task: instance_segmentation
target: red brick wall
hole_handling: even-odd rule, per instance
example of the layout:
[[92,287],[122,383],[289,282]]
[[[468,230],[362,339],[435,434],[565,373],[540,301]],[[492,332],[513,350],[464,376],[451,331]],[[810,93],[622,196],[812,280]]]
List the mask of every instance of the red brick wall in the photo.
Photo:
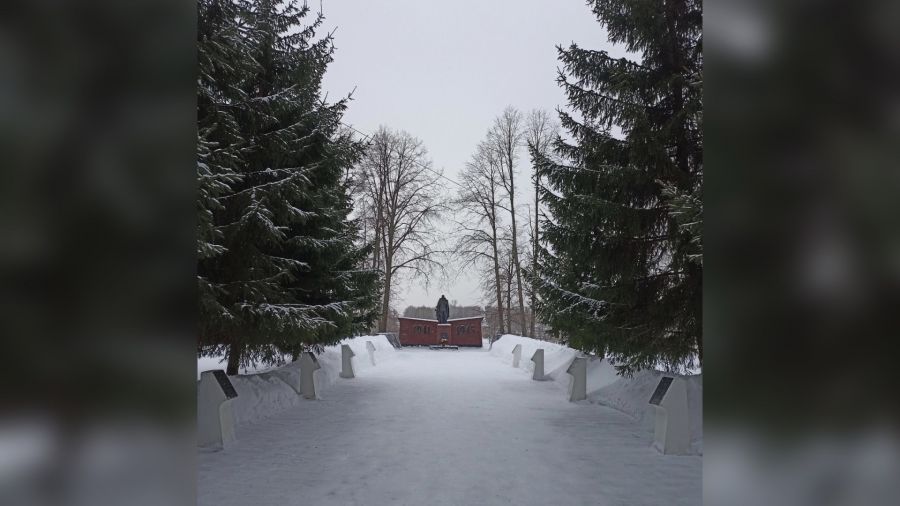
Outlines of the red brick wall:
[[451,333],[450,344],[462,346],[473,346],[482,347],[482,317],[475,317],[473,318],[464,318],[447,320],[451,327]]
[[437,328],[437,321],[414,319],[399,317],[399,330],[398,335],[401,345],[430,345],[439,344],[439,338]]
[[[400,317],[398,337],[402,345],[431,345],[440,344],[440,335],[437,320],[425,320]],[[482,317],[475,317],[448,320],[449,332],[448,344],[462,346],[482,346]]]

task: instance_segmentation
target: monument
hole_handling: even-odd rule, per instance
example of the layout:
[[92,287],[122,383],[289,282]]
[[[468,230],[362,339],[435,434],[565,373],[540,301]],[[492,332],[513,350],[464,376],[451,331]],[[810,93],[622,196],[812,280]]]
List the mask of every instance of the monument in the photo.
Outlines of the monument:
[[355,355],[350,346],[346,344],[341,344],[342,360],[342,369],[339,375],[341,378],[345,378],[347,379],[356,377],[355,376],[353,368],[352,359]]
[[686,381],[681,377],[662,376],[649,401],[653,408],[655,416],[654,438],[653,447],[663,454],[685,455],[689,453],[691,441],[690,424],[687,395]]
[[533,376],[532,379],[538,381],[543,381],[547,379],[544,374],[544,349],[540,348],[536,350],[531,359],[534,364]]
[[449,302],[442,293],[435,309],[436,314],[436,318],[439,324],[446,324],[448,320],[449,316]]
[[402,346],[427,346],[445,349],[455,349],[459,347],[482,347],[482,324],[483,316],[479,316],[450,319],[450,304],[445,296],[441,295],[435,307],[435,320],[428,319],[405,317],[399,317],[399,327],[398,338]]
[[375,357],[375,352],[376,350],[374,344],[370,341],[366,341],[367,353],[368,351],[369,358],[372,366],[376,366]]
[[312,352],[304,352],[301,356],[300,360],[301,378],[301,393],[307,399],[318,399],[319,397],[317,390],[318,381],[316,372],[320,370],[321,366],[316,357]]
[[518,369],[521,358],[521,351],[522,347],[521,344],[516,344],[512,352],[513,358],[512,366]]
[[236,441],[235,432],[235,419],[232,406],[232,400],[238,396],[236,390],[224,371],[220,370],[202,372],[198,386],[197,433],[197,441],[199,446],[209,446],[223,448],[228,448]]
[[569,401],[574,402],[586,399],[586,387],[587,359],[584,357],[575,357],[566,372],[571,375],[569,386]]

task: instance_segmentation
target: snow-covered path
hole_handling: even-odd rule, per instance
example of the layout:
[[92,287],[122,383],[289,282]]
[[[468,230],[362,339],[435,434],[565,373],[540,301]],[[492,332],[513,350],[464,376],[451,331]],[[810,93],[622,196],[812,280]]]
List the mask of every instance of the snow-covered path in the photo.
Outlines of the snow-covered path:
[[324,392],[325,400],[305,402],[272,418],[238,429],[238,443],[227,451],[198,454],[198,504],[214,506],[349,505],[480,505],[489,504],[542,505],[700,505],[702,457],[664,456],[651,449],[649,438],[630,417],[604,406],[568,402],[559,387],[550,382],[536,382],[482,350],[436,351],[403,349],[390,361],[359,373],[355,379],[341,380]]

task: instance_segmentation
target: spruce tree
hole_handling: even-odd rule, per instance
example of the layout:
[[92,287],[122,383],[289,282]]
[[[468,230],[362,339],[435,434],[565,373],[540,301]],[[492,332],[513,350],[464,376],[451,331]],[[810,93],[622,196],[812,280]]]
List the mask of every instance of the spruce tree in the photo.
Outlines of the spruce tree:
[[377,273],[359,268],[368,251],[358,245],[357,224],[348,219],[351,207],[346,173],[361,155],[362,146],[339,127],[347,99],[328,104],[321,97],[321,82],[334,51],[331,36],[314,39],[322,15],[305,24],[309,9],[294,2],[223,0],[199,1],[198,166],[198,273],[200,296],[199,352],[208,355],[228,354],[228,374],[235,374],[239,366],[255,361],[278,363],[283,355],[331,344],[371,324],[374,318],[378,287]]
[[569,339],[571,345],[615,359],[624,374],[661,364],[673,368],[693,364],[696,356],[702,360],[702,268],[699,233],[701,216],[702,160],[702,135],[701,131],[702,9],[700,1],[666,0],[635,2],[620,0],[595,0],[588,2],[613,44],[621,44],[639,58],[613,58],[606,52],[581,48],[576,44],[557,50],[563,67],[557,80],[566,92],[570,112],[559,111],[562,125],[570,134],[571,140],[556,139],[553,156],[543,156],[532,149],[532,157],[545,183],[540,198],[547,205],[549,217],[543,224],[542,247],[537,279],[541,317]]

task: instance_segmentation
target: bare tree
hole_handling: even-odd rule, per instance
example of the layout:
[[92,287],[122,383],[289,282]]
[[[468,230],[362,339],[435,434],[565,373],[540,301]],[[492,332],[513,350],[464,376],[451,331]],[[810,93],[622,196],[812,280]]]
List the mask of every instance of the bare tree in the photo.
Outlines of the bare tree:
[[[533,160],[534,155],[546,156],[549,152],[551,144],[558,134],[559,125],[545,109],[534,109],[529,113],[526,123],[526,141]],[[537,170],[533,167],[534,202],[533,213],[529,213],[529,222],[531,234],[532,249],[531,254],[531,266],[532,280],[529,284],[529,294],[531,314],[530,323],[530,336],[535,337],[536,314],[535,307],[537,294],[534,275],[537,271],[540,231],[540,176]]]
[[516,219],[515,188],[515,169],[519,150],[523,144],[525,133],[523,126],[522,114],[514,107],[508,106],[499,117],[495,119],[494,124],[489,133],[490,145],[496,153],[501,166],[501,181],[509,201],[512,264],[515,272],[519,309],[519,315],[521,334],[526,335],[527,327],[525,320],[524,299],[521,277],[521,264],[519,260],[518,241],[518,231]]
[[[512,328],[513,315],[512,302],[512,295],[514,291],[516,270],[515,265],[515,257],[512,251],[513,237],[509,230],[505,230],[501,239],[501,246],[500,253],[502,262],[501,271],[501,278],[503,285],[503,290],[505,294],[508,308],[507,317],[507,324],[510,329]],[[518,315],[523,316],[524,310]],[[524,328],[522,333],[524,336]]]
[[501,277],[501,258],[499,249],[500,211],[504,208],[502,203],[501,166],[496,151],[488,144],[481,142],[460,176],[462,191],[456,202],[463,215],[457,224],[460,239],[457,244],[456,252],[463,260],[461,268],[475,267],[483,270],[485,274],[483,279],[490,280],[490,270],[493,275],[493,283],[484,283],[485,289],[494,292],[500,332],[505,334],[503,318],[504,310]]
[[363,195],[369,205],[375,244],[373,256],[373,266],[383,271],[384,279],[381,317],[377,327],[380,332],[386,331],[391,309],[390,304],[392,292],[396,290],[395,282],[405,273],[428,278],[435,269],[443,269],[438,259],[439,251],[435,249],[434,222],[443,208],[440,196],[439,173],[433,169],[422,141],[403,131],[394,131],[382,126],[371,138],[364,160],[358,167],[360,184],[364,187]]

